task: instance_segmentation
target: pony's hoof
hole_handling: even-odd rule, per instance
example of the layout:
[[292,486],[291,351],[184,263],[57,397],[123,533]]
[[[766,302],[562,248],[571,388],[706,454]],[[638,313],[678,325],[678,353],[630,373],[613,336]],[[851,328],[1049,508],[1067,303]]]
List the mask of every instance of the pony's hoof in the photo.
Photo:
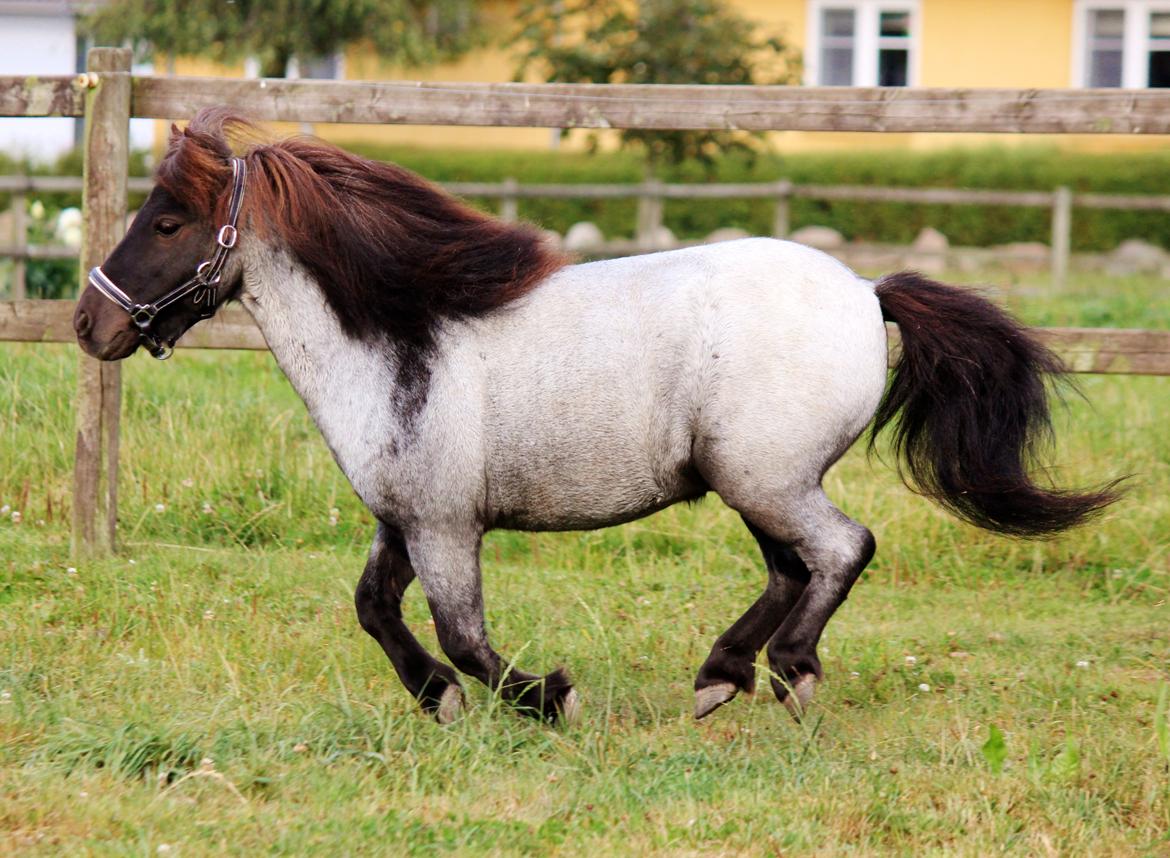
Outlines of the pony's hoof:
[[570,688],[557,705],[559,722],[567,726],[570,726],[578,723],[581,717],[581,704],[580,697],[575,688]]
[[809,704],[814,697],[817,680],[815,674],[802,674],[795,681],[786,695],[781,698],[781,702],[797,722],[801,721]]
[[720,682],[697,690],[695,694],[695,701],[694,718],[699,721],[721,706],[734,698],[738,692],[738,688],[730,682]]
[[434,716],[440,724],[449,724],[459,719],[463,709],[463,696],[461,687],[453,683],[446,687],[441,696]]

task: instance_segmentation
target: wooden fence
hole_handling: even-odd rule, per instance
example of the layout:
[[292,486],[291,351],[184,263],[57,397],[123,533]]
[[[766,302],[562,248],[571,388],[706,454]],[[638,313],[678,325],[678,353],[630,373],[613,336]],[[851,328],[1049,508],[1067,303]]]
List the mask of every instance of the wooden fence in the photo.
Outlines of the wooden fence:
[[[496,199],[501,219],[513,221],[517,218],[520,199],[638,199],[638,208],[633,228],[634,242],[612,242],[597,249],[606,256],[664,247],[656,240],[663,225],[664,201],[706,199],[763,199],[773,201],[772,236],[784,238],[791,234],[791,200],[890,202],[922,204],[1034,207],[1051,209],[1050,265],[1055,289],[1064,286],[1069,268],[1073,214],[1075,208],[1170,212],[1170,195],[1075,193],[1063,186],[1047,191],[794,184],[788,180],[760,183],[673,184],[651,181],[635,184],[521,184],[511,177],[501,182],[454,182],[443,185],[454,194]],[[0,245],[0,256],[17,260],[10,297],[16,301],[25,298],[24,260],[72,258],[76,253],[60,246],[28,244],[24,211],[29,193],[79,192],[83,188],[81,178],[68,176],[40,177],[0,175],[0,193],[11,193],[15,227],[12,245]],[[129,192],[148,193],[153,184],[149,178],[133,177],[126,181]]]
[[[447,83],[236,80],[131,76],[129,50],[100,48],[90,51],[86,73],[73,77],[0,77],[0,116],[66,116],[86,118],[81,272],[102,261],[123,233],[127,192],[128,125],[130,118],[186,119],[201,107],[226,104],[258,121],[685,130],[951,132],[1129,134],[1170,134],[1170,90],[966,90],[940,89]],[[115,544],[121,363],[104,364],[83,356],[80,360],[73,508],[74,551],[110,551]],[[1170,331],[1051,329],[1039,333],[1079,371],[1170,374]],[[24,301],[0,305],[0,340],[71,341],[72,302]],[[251,322],[235,310],[194,329],[181,345],[220,348],[263,348],[262,338]]]

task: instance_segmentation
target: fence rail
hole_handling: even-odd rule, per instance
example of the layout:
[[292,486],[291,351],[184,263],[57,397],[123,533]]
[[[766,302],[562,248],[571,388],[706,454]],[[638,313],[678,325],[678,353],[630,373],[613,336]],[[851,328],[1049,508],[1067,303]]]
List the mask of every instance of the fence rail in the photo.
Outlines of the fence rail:
[[[772,235],[787,238],[791,222],[790,206],[793,199],[835,201],[892,202],[919,204],[1007,206],[1051,208],[1051,264],[1057,289],[1063,285],[1069,266],[1073,208],[1083,208],[1170,212],[1170,195],[1074,193],[1063,187],[1051,191],[796,184],[784,179],[771,182],[707,184],[670,184],[653,181],[622,184],[521,184],[511,177],[501,182],[454,182],[444,184],[450,192],[464,196],[488,197],[497,200],[502,218],[515,221],[520,199],[639,199],[639,208],[634,226],[635,242],[619,242],[601,251],[630,252],[659,246],[655,240],[663,221],[663,201],[690,199],[764,199],[774,201]],[[74,193],[82,191],[82,177],[4,175],[0,177],[0,193],[12,193],[15,233],[11,245],[0,245],[0,256],[17,259],[11,297],[18,300],[25,297],[23,261],[34,259],[68,259],[75,254],[66,247],[28,244],[24,207],[29,193]],[[147,193],[154,184],[150,178],[133,177],[126,181],[129,192]]]
[[[131,117],[186,119],[201,107],[226,104],[255,120],[270,121],[665,130],[691,130],[1137,134],[1170,134],[1170,90],[1001,90],[611,85],[289,81],[143,77],[130,75],[130,50],[97,47],[90,51],[86,73],[73,77],[0,77],[0,116],[84,116],[86,121],[83,269],[104,257],[115,244],[124,226],[128,124]],[[120,405],[120,364],[101,364],[83,356],[79,374],[73,529],[75,551],[110,550],[114,545]],[[1072,330],[1044,333],[1056,345],[1074,349],[1073,367],[1087,371],[1166,372],[1169,332]],[[23,327],[25,339],[72,338],[67,329],[70,302],[17,302],[0,310],[0,331]],[[1072,194],[1059,190],[1053,220],[1068,216]],[[655,198],[643,193],[641,210],[652,218],[666,191]],[[232,324],[229,318],[202,327],[214,332]],[[255,335],[236,333],[236,341]]]

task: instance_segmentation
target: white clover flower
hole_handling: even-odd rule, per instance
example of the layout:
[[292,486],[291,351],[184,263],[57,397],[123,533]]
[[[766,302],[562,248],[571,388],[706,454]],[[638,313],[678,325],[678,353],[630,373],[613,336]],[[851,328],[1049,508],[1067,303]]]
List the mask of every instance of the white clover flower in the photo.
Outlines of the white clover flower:
[[914,655],[910,655],[905,657],[905,664],[909,666],[913,666],[917,664],[917,659]]
[[157,513],[163,513],[166,509],[166,505],[160,502],[155,504],[154,509]]
[[79,572],[76,567],[66,567],[66,573],[70,575],[75,575]]
[[11,512],[11,521],[15,524],[21,523],[22,519],[22,513],[17,510]]
[[7,516],[11,511],[11,507],[9,504],[5,504],[0,507],[0,516]]
[[136,561],[133,557],[128,560],[129,565],[136,565]]
[[203,616],[204,620],[210,621],[215,619],[215,614],[212,609],[208,609],[204,611]]
[[931,686],[926,683],[921,683],[918,685],[918,689],[920,692],[927,693],[931,691]]
[[212,506],[208,501],[204,501],[202,505],[202,510],[203,514],[210,514],[214,511]]
[[1079,660],[1075,663],[1076,668],[1083,669],[1087,669],[1090,665],[1090,661],[1081,659],[1083,660]]

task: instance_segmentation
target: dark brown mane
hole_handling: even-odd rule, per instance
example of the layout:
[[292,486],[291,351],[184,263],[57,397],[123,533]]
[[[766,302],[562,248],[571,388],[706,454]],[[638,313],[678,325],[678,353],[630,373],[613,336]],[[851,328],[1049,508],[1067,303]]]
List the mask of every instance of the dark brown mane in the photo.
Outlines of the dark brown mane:
[[[244,156],[249,170],[243,223],[263,231],[285,246],[316,280],[345,331],[354,338],[380,334],[426,348],[442,320],[480,316],[523,295],[567,262],[532,226],[509,224],[476,211],[418,176],[398,166],[367,160],[318,140],[303,137],[253,146]],[[228,132],[249,131],[253,126],[225,109],[202,110],[183,131],[173,129],[171,145],[158,170],[158,182],[191,209],[214,218],[222,217],[230,172]]]

